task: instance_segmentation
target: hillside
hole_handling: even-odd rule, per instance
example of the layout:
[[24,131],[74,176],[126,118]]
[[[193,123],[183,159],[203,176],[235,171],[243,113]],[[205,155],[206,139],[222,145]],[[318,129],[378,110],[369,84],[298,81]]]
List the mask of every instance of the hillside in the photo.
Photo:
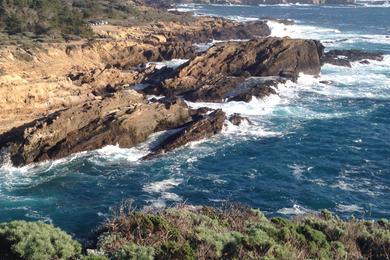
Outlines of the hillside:
[[148,23],[152,21],[177,21],[183,18],[179,15],[172,14],[157,8],[149,7],[144,1],[120,0],[13,0],[0,0],[0,42],[4,44],[12,44],[25,43],[31,40],[34,42],[57,42],[63,40],[71,40],[83,38],[89,38],[93,36],[93,31],[90,25],[98,20],[115,25],[123,25],[127,26],[131,25]]

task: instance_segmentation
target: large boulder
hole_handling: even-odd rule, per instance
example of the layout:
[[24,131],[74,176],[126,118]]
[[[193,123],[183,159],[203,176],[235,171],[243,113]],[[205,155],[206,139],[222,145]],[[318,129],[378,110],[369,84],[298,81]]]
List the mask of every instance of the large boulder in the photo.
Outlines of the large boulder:
[[119,144],[120,147],[132,147],[146,140],[149,135],[155,132],[178,127],[190,121],[191,119],[187,105],[179,100],[166,104],[158,102],[148,103],[141,94],[131,91],[121,91],[110,96],[61,111],[55,113],[29,124],[0,135],[0,148],[6,148],[14,165],[18,166],[50,159],[58,159],[77,152],[93,150],[108,145],[114,145]]

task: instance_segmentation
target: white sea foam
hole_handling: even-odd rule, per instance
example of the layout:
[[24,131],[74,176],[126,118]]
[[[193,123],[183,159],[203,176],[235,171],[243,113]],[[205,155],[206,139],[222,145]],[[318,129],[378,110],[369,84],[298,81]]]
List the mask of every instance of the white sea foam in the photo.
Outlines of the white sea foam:
[[[0,166],[0,189],[12,190],[17,189],[30,188],[50,181],[67,173],[63,166],[72,164],[72,162],[81,159],[85,159],[97,165],[106,165],[110,163],[116,163],[121,162],[134,163],[139,162],[139,159],[147,155],[150,151],[150,147],[161,138],[165,135],[172,133],[177,130],[171,130],[156,133],[150,136],[147,141],[133,148],[120,148],[119,145],[110,145],[94,151],[77,153],[61,159],[32,164],[22,167],[14,167],[10,161]],[[61,168],[61,171],[55,171],[55,174],[49,172],[57,168]]]
[[300,215],[307,214],[313,212],[313,211],[303,207],[304,206],[297,205],[299,204],[294,204],[292,207],[288,208],[283,208],[278,210],[277,213],[285,215]]
[[183,182],[183,179],[174,178],[170,178],[162,181],[159,181],[155,182],[145,185],[143,189],[145,192],[154,193],[159,193],[164,192],[170,189],[179,185]]
[[331,186],[333,188],[339,189],[350,192],[355,192],[364,194],[372,197],[376,197],[382,194],[383,194],[383,190],[386,190],[386,187],[384,187],[378,184],[379,185],[373,185],[373,184],[370,180],[362,178],[357,178],[353,176],[355,171],[355,175],[359,170],[360,169],[354,169],[350,171],[346,170],[344,171]]
[[364,208],[361,207],[357,205],[353,204],[351,205],[337,204],[336,209],[337,211],[342,212],[364,212]]
[[286,37],[308,39],[318,39],[327,47],[339,48],[346,44],[358,43],[359,42],[364,42],[380,44],[390,44],[390,35],[370,34],[359,34],[351,32],[343,32],[336,28],[328,28],[324,27],[300,24],[299,21],[295,21],[295,24],[289,25],[284,24],[276,21],[268,20],[267,24],[271,30],[271,36],[280,37]]
[[176,68],[185,63],[189,60],[187,59],[171,59],[173,60],[158,62],[148,62],[146,65],[147,68],[151,66],[151,65],[155,65],[156,67],[156,69],[161,69],[165,67],[172,68]]
[[95,161],[102,158],[106,159],[110,159],[112,161],[127,160],[125,161],[133,162],[137,161],[141,158],[145,156],[149,153],[149,150],[148,143],[143,143],[142,145],[132,148],[120,148],[119,145],[109,145],[102,148],[94,152],[95,156],[93,158],[94,162]]
[[184,182],[182,178],[170,178],[168,179],[154,182],[144,185],[143,190],[144,191],[153,195],[158,195],[158,198],[149,200],[149,202],[152,204],[148,207],[157,208],[161,208],[166,206],[166,201],[178,202],[182,201],[182,198],[178,195],[172,192],[168,191]]
[[337,34],[341,33],[340,30],[332,28],[326,28],[307,25],[303,25],[299,24],[295,21],[296,23],[291,25],[287,25],[276,21],[268,20],[267,23],[271,31],[271,36],[281,37],[285,37],[287,36],[293,38],[306,38],[310,39],[314,38],[319,39],[325,35],[332,34]]
[[302,178],[304,174],[307,170],[307,167],[303,165],[295,164],[291,165],[288,165],[288,166],[292,171],[292,173],[297,180],[302,179]]
[[237,113],[248,116],[257,116],[262,115],[269,114],[276,105],[280,103],[280,97],[277,95],[272,95],[263,99],[259,99],[254,96],[251,101],[247,102],[241,101],[236,101],[220,103],[198,102],[191,102],[187,101],[188,105],[196,109],[196,108],[207,107],[213,109],[221,109],[229,115]]
[[228,16],[225,18],[232,20],[240,22],[246,22],[257,21],[261,19],[254,17],[248,17],[240,16],[236,15],[238,16]]
[[385,55],[383,61],[374,61],[370,60],[370,64],[367,65],[356,62],[352,62],[352,68],[342,67],[326,64],[323,66],[320,81],[326,81],[331,83],[329,84],[322,84],[321,88],[313,88],[312,91],[316,91],[317,93],[333,97],[365,98],[382,99],[386,99],[390,98],[390,94],[389,90],[390,86],[390,55]]
[[226,121],[225,124],[222,134],[225,135],[243,137],[269,137],[280,136],[284,134],[281,132],[276,131],[272,131],[264,127],[257,123],[251,123],[245,122],[241,124],[238,126],[233,125],[230,121]]
[[212,42],[208,43],[203,43],[195,44],[193,45],[197,48],[197,52],[203,52],[208,50],[208,49],[214,45],[214,43]]
[[170,11],[186,12],[194,12],[202,8],[200,7],[202,6],[195,4],[179,4],[174,7],[176,8],[171,8],[167,10]]

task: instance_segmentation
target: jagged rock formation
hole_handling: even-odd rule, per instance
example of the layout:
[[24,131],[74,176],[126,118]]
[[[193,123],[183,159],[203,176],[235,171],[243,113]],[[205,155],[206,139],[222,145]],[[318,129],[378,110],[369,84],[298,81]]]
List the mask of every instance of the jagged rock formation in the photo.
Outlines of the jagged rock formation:
[[[206,52],[196,57],[179,67],[176,71],[168,73],[168,77],[161,85],[148,87],[145,91],[156,94],[165,94],[172,92],[192,101],[209,101],[220,102],[226,100],[242,100],[247,101],[251,95],[262,97],[276,92],[270,87],[286,79],[295,79],[299,73],[318,75],[320,71],[320,60],[324,48],[319,41],[269,37],[264,39],[259,39],[246,42],[233,42],[219,44],[211,48]],[[250,84],[245,79],[251,77],[268,77],[274,75],[278,78],[267,78]]]
[[142,95],[132,91],[121,91],[101,100],[97,100],[54,113],[46,117],[0,135],[0,147],[6,147],[14,165],[18,166],[50,159],[56,159],[64,157],[73,153],[101,148],[106,145],[113,145],[118,144],[122,147],[131,147],[146,140],[149,135],[155,132],[178,127],[190,121],[189,109],[185,103],[181,101],[165,104],[159,102],[148,104]]

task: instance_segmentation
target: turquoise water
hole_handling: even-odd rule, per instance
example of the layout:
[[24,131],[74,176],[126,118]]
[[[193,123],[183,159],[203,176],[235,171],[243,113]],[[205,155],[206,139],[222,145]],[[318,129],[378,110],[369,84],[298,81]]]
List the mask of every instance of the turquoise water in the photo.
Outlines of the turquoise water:
[[[294,215],[326,208],[345,217],[353,215],[369,218],[390,217],[390,35],[390,8],[359,7],[269,6],[256,7],[220,6],[198,6],[181,6],[200,14],[220,15],[240,20],[260,18],[266,16],[294,19],[298,23],[289,27],[270,22],[273,35],[321,39],[328,48],[355,48],[382,52],[386,54],[384,61],[363,65],[355,63],[351,69],[325,65],[319,78],[302,75],[297,82],[279,86],[279,96],[274,96],[264,101],[253,99],[250,103],[208,104],[190,104],[196,106],[222,107],[227,113],[239,112],[251,118],[255,125],[238,127],[227,126],[221,134],[209,140],[188,145],[162,158],[147,162],[136,161],[148,151],[148,143],[132,149],[123,149],[113,146],[92,152],[75,155],[65,159],[17,169],[5,164],[0,169],[0,222],[16,219],[41,220],[53,223],[81,238],[86,238],[89,232],[110,215],[110,209],[126,199],[133,199],[135,207],[142,208],[146,206],[160,207],[177,203],[219,205],[225,201],[238,201],[261,209],[269,215]],[[332,81],[324,85],[319,81]]]

